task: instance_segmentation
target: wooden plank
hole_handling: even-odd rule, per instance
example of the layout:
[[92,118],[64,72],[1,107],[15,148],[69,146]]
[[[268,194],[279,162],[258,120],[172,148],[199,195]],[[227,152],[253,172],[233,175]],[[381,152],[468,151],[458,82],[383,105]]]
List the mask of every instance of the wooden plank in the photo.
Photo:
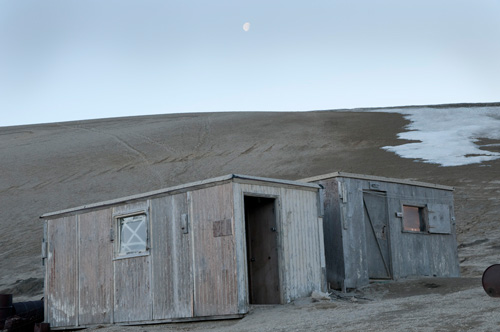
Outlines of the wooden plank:
[[77,249],[77,217],[73,216],[48,221],[48,246],[47,269],[47,288],[46,292],[47,298],[47,312],[48,322],[55,327],[68,327],[77,325],[77,312],[78,298],[77,275],[78,264]]
[[144,211],[148,213],[149,205],[147,200],[143,200],[141,201],[135,202],[127,204],[124,204],[113,207],[113,216],[119,215],[123,215],[133,213]]
[[115,260],[114,268],[115,288],[114,311],[114,322],[130,322],[152,320],[152,305],[150,289],[150,255]]
[[233,210],[233,200],[232,183],[193,191],[191,195],[191,217],[194,264],[194,315],[198,317],[203,316],[238,314],[236,258],[234,235],[213,237],[213,222],[228,219],[234,223]]
[[113,244],[110,238],[110,230],[113,226],[113,221],[112,214],[110,209],[106,209],[83,214],[79,216],[79,313],[79,325],[110,323],[112,318],[113,306]]
[[427,205],[428,209],[428,213],[429,233],[451,234],[451,224],[452,223],[451,216],[451,208],[450,204],[442,204],[430,203]]
[[344,283],[345,275],[344,252],[343,247],[341,210],[339,196],[339,184],[335,178],[320,181],[319,183],[325,188],[321,191],[324,214],[323,219],[323,229],[324,249],[326,264],[326,278],[331,288],[342,288]]
[[[142,330],[145,330],[144,325],[162,324],[171,323],[176,323],[199,322],[204,321],[225,320],[240,319],[244,317],[244,314],[235,314],[233,315],[225,315],[213,316],[197,317],[175,318],[161,320],[157,320],[125,323],[109,324],[102,324],[82,325],[77,328],[71,330],[75,331],[85,329],[91,329],[95,330],[114,326],[113,330],[117,330],[120,329],[116,326],[137,326],[141,325],[143,326]],[[65,329],[63,328],[52,328],[51,326],[51,330],[62,331]],[[164,329],[173,328],[175,327],[164,327]],[[126,330],[124,328],[120,330]]]
[[248,278],[246,254],[245,223],[243,193],[241,189],[241,185],[237,183],[233,183],[234,216],[234,229],[236,257],[237,283],[238,303],[239,313],[247,313],[249,310],[248,291],[247,293]]
[[340,212],[342,227],[342,240],[345,277],[343,287],[348,288],[356,288],[369,283],[368,270],[367,248],[364,217],[363,198],[363,189],[369,189],[368,180],[365,188],[359,179],[345,178],[337,178],[343,188],[342,193],[343,197],[340,201]]
[[173,318],[193,317],[193,289],[191,236],[189,226],[189,217],[188,215],[187,229],[183,229],[183,215],[188,214],[187,194],[183,193],[151,200],[151,216],[152,238],[151,248],[152,260],[152,271],[153,319],[158,320]]

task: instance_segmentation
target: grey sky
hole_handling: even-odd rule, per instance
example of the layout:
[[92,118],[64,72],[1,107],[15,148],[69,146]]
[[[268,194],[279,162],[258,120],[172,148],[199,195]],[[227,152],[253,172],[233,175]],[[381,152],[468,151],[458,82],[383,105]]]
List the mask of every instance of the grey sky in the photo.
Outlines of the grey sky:
[[[500,80],[500,1],[301,1],[130,1],[126,0],[100,1],[49,1],[0,0],[0,126],[144,114],[217,111],[305,110],[443,103],[499,101]],[[246,21],[252,24],[246,33],[242,27]]]

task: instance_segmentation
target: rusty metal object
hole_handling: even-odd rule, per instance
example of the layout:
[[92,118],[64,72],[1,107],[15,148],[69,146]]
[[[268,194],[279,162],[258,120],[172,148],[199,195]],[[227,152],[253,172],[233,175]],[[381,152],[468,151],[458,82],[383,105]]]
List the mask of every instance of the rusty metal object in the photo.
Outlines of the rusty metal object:
[[33,331],[34,325],[36,323],[42,322],[44,318],[44,305],[43,301],[31,301],[15,303],[12,302],[12,294],[0,294],[0,330],[5,330],[11,332]]
[[6,319],[13,315],[12,294],[0,294],[0,330],[4,329],[4,326]]
[[50,324],[48,323],[36,323],[34,327],[34,332],[49,332],[50,330]]
[[500,264],[494,264],[487,268],[484,272],[482,278],[482,284],[485,291],[489,296],[494,297],[500,297]]
[[13,303],[14,311],[17,316],[34,321],[38,322],[42,322],[44,318],[44,304],[42,300],[38,301],[32,301]]

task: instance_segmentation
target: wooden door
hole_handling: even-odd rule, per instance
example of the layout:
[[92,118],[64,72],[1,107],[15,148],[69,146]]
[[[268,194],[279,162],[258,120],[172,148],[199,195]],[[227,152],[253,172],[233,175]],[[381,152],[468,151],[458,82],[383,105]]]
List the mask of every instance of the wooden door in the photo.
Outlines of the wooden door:
[[253,197],[244,197],[247,250],[250,304],[275,304],[280,303],[279,276],[278,264],[277,227],[275,209],[275,198]]
[[67,327],[76,326],[78,322],[78,298],[77,275],[78,268],[77,243],[77,216],[70,216],[48,221],[48,249],[47,266],[46,295],[47,313],[48,321],[52,327]]
[[151,200],[152,240],[152,272],[153,320],[163,319],[193,317],[193,299],[194,287],[192,273],[192,249],[191,234],[188,225],[188,206],[186,193],[182,193],[158,198]]
[[235,237],[234,237],[233,198],[232,182],[207,188],[196,190],[190,193],[191,201],[190,231],[192,235],[193,251],[194,315],[196,317],[238,314],[238,292]]
[[[151,258],[148,250],[143,255],[115,258],[114,263],[114,322],[118,323],[125,322],[135,322],[152,320],[151,281]],[[121,215],[138,214],[142,214],[148,211],[148,201],[139,202],[113,207],[113,215],[117,216]],[[118,226],[116,233],[117,237],[115,245],[120,246],[118,234],[120,231]],[[149,218],[146,218],[147,228],[149,233]],[[119,226],[115,217],[115,223]],[[116,252],[119,249],[115,248]]]
[[387,210],[386,196],[384,192],[377,192],[363,192],[363,204],[365,220],[366,247],[367,251],[368,267],[368,274],[369,278],[378,279],[390,279],[392,276],[390,263],[389,230]]
[[79,325],[87,325],[107,323],[111,323],[113,312],[113,242],[110,241],[110,230],[113,226],[112,221],[111,209],[104,209],[83,214],[79,216],[79,268],[78,272],[79,276],[79,292],[80,296],[79,305]]

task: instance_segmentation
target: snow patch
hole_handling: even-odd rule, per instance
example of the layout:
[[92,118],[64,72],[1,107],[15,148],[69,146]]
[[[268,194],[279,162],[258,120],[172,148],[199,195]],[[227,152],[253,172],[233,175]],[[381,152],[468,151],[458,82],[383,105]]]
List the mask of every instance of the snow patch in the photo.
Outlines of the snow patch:
[[486,139],[500,140],[500,107],[456,108],[439,109],[426,107],[420,108],[396,109],[384,109],[383,112],[403,114],[411,123],[406,127],[407,131],[398,134],[398,138],[407,140],[416,141],[396,146],[386,146],[382,149],[393,152],[401,157],[415,159],[428,163],[437,164],[444,166],[457,166],[484,162],[500,158],[500,152],[488,151],[488,147],[495,147],[499,144],[487,144],[480,146],[476,143],[481,139]]

